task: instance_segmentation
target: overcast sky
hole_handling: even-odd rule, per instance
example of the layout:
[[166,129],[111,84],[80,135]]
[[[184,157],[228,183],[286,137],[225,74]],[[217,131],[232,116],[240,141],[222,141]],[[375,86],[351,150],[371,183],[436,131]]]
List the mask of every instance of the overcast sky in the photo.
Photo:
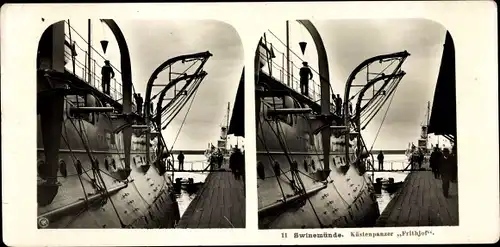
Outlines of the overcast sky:
[[[231,109],[234,102],[238,85],[244,64],[243,57],[243,48],[239,35],[233,27],[225,23],[217,21],[200,21],[116,20],[126,39],[131,57],[132,77],[136,91],[145,97],[146,84],[150,76],[159,65],[168,59],[180,55],[208,51],[213,54],[203,69],[208,73],[198,90],[196,97],[185,123],[173,149],[205,149],[210,141],[216,144],[220,134],[220,125],[226,121],[227,102],[231,102]],[[97,20],[93,20],[92,24],[93,46],[103,55],[99,41],[103,39],[109,40],[109,45],[105,57],[116,67],[120,69],[120,61],[119,50],[113,35],[106,25]],[[189,102],[176,118],[163,133],[168,145],[172,145],[185,115]],[[87,20],[71,20],[71,24],[83,37],[87,38]],[[164,72],[157,77],[159,81],[165,78],[168,72]],[[79,42],[73,32],[72,36],[80,46],[85,47],[84,42]],[[94,54],[93,56],[101,63],[103,59]],[[116,79],[121,80],[118,73]],[[232,142],[237,142],[234,137]]]
[[[373,56],[407,50],[411,55],[403,65],[403,70],[407,73],[399,85],[379,135],[374,145],[374,149],[405,149],[409,142],[417,143],[420,133],[420,124],[424,121],[427,108],[427,101],[432,101],[441,59],[446,30],[440,24],[422,19],[406,20],[343,20],[313,21],[322,37],[327,53],[330,72],[330,81],[335,94],[343,95],[347,78],[354,68],[365,60]],[[298,22],[292,21],[290,25],[290,46],[299,57],[309,62],[312,67],[318,71],[316,49],[307,31]],[[377,131],[381,125],[382,119],[388,104],[386,104],[362,134],[370,149]],[[285,38],[285,24],[281,22],[269,26],[270,30],[284,42]],[[267,37],[281,52],[285,51],[280,43],[268,32]],[[298,42],[306,40],[307,44],[305,55],[301,53]],[[292,54],[294,63],[300,65],[300,60]],[[299,74],[295,70],[294,75]],[[444,138],[440,138],[442,144]]]

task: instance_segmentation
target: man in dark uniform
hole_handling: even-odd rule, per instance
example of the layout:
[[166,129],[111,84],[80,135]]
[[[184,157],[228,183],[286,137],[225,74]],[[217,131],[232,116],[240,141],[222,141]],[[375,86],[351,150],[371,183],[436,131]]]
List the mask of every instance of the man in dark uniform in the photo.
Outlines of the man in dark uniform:
[[335,98],[336,112],[337,115],[340,116],[342,115],[342,97],[341,99],[340,94],[337,94],[337,97]]
[[451,155],[452,171],[452,177],[451,181],[454,183],[458,182],[457,181],[458,171],[458,166],[457,159],[458,161],[456,145],[455,143],[452,147]]
[[244,170],[243,166],[244,166],[244,159],[240,149],[236,147],[230,157],[229,164],[230,169],[231,169],[235,179],[238,180],[240,180],[242,173]]
[[106,59],[105,64],[102,68],[101,73],[102,76],[101,79],[102,90],[104,94],[110,95],[110,80],[114,78],[115,76],[114,70],[113,69],[110,65],[110,61]]
[[430,164],[430,168],[431,168],[435,178],[438,179],[440,178],[439,163],[442,157],[442,154],[437,146],[436,146],[431,154],[429,162]]
[[181,150],[178,156],[179,166],[179,170],[182,170],[180,171],[184,170],[184,166],[183,168],[184,162],[184,158],[185,158],[183,153]]
[[418,164],[419,168],[417,169],[421,169],[422,167],[422,166],[424,159],[424,155],[422,149],[419,148],[418,155]]
[[143,100],[140,93],[136,93],[138,94],[134,94],[134,96],[137,106],[137,114],[140,115],[142,114],[142,110]]
[[309,80],[312,79],[312,73],[309,67],[307,62],[303,62],[303,67],[301,68],[299,73],[300,77],[300,83],[301,93],[309,98],[308,89]]
[[224,157],[221,150],[219,148],[217,155],[217,159],[218,169],[220,169],[221,168],[223,163]]
[[441,159],[439,169],[441,174],[442,186],[443,190],[443,194],[447,199],[449,196],[449,192],[448,194],[449,188],[450,180],[452,180],[453,174],[453,163],[454,161],[452,156],[448,148],[443,149],[443,154]]
[[377,157],[379,164],[379,170],[383,170],[384,168],[383,169],[384,156],[382,152],[381,150]]

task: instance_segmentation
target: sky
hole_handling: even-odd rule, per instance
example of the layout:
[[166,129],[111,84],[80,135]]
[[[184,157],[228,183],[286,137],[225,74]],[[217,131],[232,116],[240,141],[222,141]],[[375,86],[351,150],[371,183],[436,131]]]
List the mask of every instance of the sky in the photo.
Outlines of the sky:
[[[404,63],[402,69],[407,73],[399,85],[386,117],[382,125],[382,120],[388,105],[388,101],[362,133],[369,148],[373,145],[373,149],[406,149],[409,142],[417,143],[420,133],[420,126],[425,120],[427,109],[427,102],[431,101],[431,107],[441,59],[446,29],[438,23],[423,19],[405,19],[403,20],[342,20],[312,21],[321,35],[326,49],[329,64],[330,82],[334,93],[343,95],[344,90],[347,79],[354,68],[368,58],[379,55],[407,50],[411,54]],[[293,63],[300,67],[302,58],[309,62],[310,67],[318,71],[316,48],[307,30],[296,21],[290,21],[290,46],[297,55],[291,54]],[[274,35],[278,36],[285,43],[285,22],[271,24],[266,31],[266,38],[275,48],[275,55],[285,51],[284,46]],[[307,42],[306,53],[302,54],[299,45],[300,40]],[[281,58],[278,54],[275,62],[281,65]],[[437,143],[437,138],[431,137],[430,142]],[[440,144],[448,143],[441,137]],[[294,76],[298,75],[298,68],[295,68]],[[277,74],[275,65],[273,75]],[[381,127],[378,137],[375,136]]]
[[[132,78],[136,92],[145,97],[146,84],[153,71],[162,63],[168,59],[176,56],[207,51],[213,54],[204,67],[204,70],[208,73],[199,88],[189,113],[186,118],[185,124],[181,127],[189,102],[162,134],[170,147],[175,142],[174,149],[186,149],[195,150],[206,149],[210,142],[216,144],[221,132],[219,127],[226,122],[227,105],[230,101],[231,112],[244,63],[243,58],[243,48],[239,35],[233,27],[223,22],[215,21],[136,20],[127,19],[123,20],[116,21],[126,39],[131,59]],[[119,49],[113,34],[106,25],[97,20],[92,20],[92,45],[103,57],[93,52],[92,57],[102,66],[104,59],[108,59],[114,67],[120,69],[120,60]],[[76,41],[79,46],[86,49],[82,38],[87,39],[87,20],[71,20],[70,24],[74,29],[72,33],[72,40]],[[105,55],[103,52],[100,43],[102,39],[110,41]],[[166,78],[167,73],[163,72],[156,79],[160,82]],[[84,62],[85,52],[79,52],[77,59]],[[229,143],[235,145],[236,137],[230,136]],[[116,73],[116,80],[121,81],[120,73]],[[76,73],[82,74],[81,68],[76,67]],[[239,138],[240,146],[244,142],[243,138]],[[66,25],[66,36],[70,34]],[[78,37],[76,30],[82,37]],[[176,141],[176,135],[180,132]],[[96,74],[100,74],[99,69]]]
[[[382,119],[388,104],[387,103],[362,134],[367,144],[375,149],[405,149],[410,141],[416,144],[420,134],[420,126],[425,119],[427,108],[427,101],[432,101],[440,63],[446,29],[439,24],[425,19],[406,19],[402,20],[343,20],[313,21],[321,35],[327,51],[330,73],[330,82],[334,92],[343,95],[344,86],[349,75],[354,68],[363,61],[373,56],[406,50],[411,54],[402,66],[406,74],[398,88],[382,125]],[[234,103],[237,87],[243,67],[243,49],[240,38],[236,30],[228,24],[217,21],[129,20],[116,20],[126,38],[131,56],[132,78],[136,91],[144,95],[147,81],[154,70],[164,61],[175,56],[209,50],[213,55],[204,67],[208,74],[200,87],[190,112],[173,149],[205,149],[210,141],[215,144],[219,136],[221,124],[225,122],[227,102]],[[317,57],[314,44],[307,31],[298,22],[290,21],[290,45],[295,54],[291,54],[296,77],[301,63],[299,57],[309,62],[310,66],[317,71]],[[93,20],[92,25],[93,46],[105,58],[93,53],[93,57],[102,65],[104,58],[108,59],[116,68],[120,68],[118,47],[110,30],[98,20]],[[283,22],[269,23],[265,38],[274,45],[277,56],[273,75],[279,77],[279,67],[283,67],[280,52],[284,52],[285,26]],[[173,143],[178,132],[185,114],[184,109],[163,134],[168,143]],[[72,20],[71,24],[83,37],[87,37],[87,20]],[[102,38],[110,41],[106,54],[103,53],[99,42]],[[72,38],[83,48],[87,48],[78,36],[73,31]],[[301,53],[298,42],[307,41],[305,54]],[[310,91],[319,92],[319,85],[311,86]],[[83,52],[78,52],[79,61],[85,61]],[[164,80],[166,74],[161,74],[157,80]],[[236,138],[229,138],[232,144],[236,144]],[[381,127],[379,135],[375,138],[377,131]],[[81,69],[76,68],[77,74],[81,73]],[[244,140],[240,138],[239,143],[241,146]],[[122,78],[117,73],[117,81]],[[318,78],[313,78],[317,84]]]

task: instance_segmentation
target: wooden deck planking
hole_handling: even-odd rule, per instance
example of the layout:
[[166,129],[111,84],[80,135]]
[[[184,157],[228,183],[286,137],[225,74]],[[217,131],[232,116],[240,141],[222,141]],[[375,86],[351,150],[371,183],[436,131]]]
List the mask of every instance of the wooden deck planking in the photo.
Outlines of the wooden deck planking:
[[458,225],[458,192],[456,183],[450,183],[449,198],[445,198],[442,192],[441,180],[435,179],[431,171],[417,171],[409,174],[403,186],[389,204],[386,208],[375,225],[380,227],[387,226],[397,227],[398,226],[427,226],[450,225]]
[[[245,228],[245,202],[243,181],[237,181],[231,172],[211,172],[207,177],[205,183],[198,193],[196,197],[190,204],[179,222],[177,228]],[[223,164],[223,168],[229,170],[227,164]]]

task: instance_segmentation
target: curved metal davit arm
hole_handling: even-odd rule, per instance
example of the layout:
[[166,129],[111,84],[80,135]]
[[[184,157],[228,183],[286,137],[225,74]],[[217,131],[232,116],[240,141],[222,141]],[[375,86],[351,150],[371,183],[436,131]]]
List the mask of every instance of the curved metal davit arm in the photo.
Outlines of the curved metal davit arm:
[[[194,79],[201,77],[203,79],[207,72],[202,71],[204,65],[212,55],[209,51],[183,55],[171,58],[159,65],[154,71],[147,82],[144,106],[144,114],[147,126],[150,128],[152,123],[159,133],[160,133],[162,128],[161,123],[161,116],[164,110],[166,109],[174,102],[178,99],[178,95],[165,106],[163,106],[163,98],[168,90],[181,81],[186,80],[186,83],[181,90],[185,90],[190,85]],[[194,73],[190,75],[184,74],[176,78],[171,80],[168,84],[164,85],[157,103],[156,119],[152,119],[153,114],[152,114],[150,109],[152,101],[151,96],[155,81],[160,73],[177,62],[182,61],[191,60],[194,59],[198,59],[202,61]],[[149,155],[150,131],[149,129],[146,133],[146,150]],[[161,152],[161,145],[166,145],[161,134],[160,135],[158,145],[159,149],[157,151]],[[150,156],[146,155],[146,162],[150,164]]]
[[[128,114],[132,112],[132,90],[133,92],[132,77],[131,66],[129,50],[124,36],[122,32],[115,21],[111,19],[101,19],[110,29],[114,35],[120,50],[120,57],[122,85],[123,104],[123,108],[122,113]],[[131,127],[126,127],[123,131],[123,140],[125,156],[125,160],[124,160],[127,171],[130,169],[130,151],[131,147],[132,131]]]
[[[370,58],[364,61],[355,68],[351,73],[346,83],[344,97],[343,110],[344,122],[346,130],[345,139],[346,144],[349,143],[350,135],[351,118],[349,115],[349,101],[350,91],[354,80],[359,72],[366,67],[373,63],[377,61],[383,62],[384,60],[391,59],[401,59],[399,63],[390,75],[394,76],[388,79],[398,78],[399,74],[395,75],[401,68],[402,65],[405,60],[410,54],[405,50],[405,51],[388,54],[380,55]],[[368,84],[364,86],[363,91],[364,92],[374,84],[380,80],[380,78],[376,78],[375,80],[371,80]],[[360,148],[359,148],[361,140],[361,133],[357,133],[357,138],[358,152],[361,152]],[[346,163],[349,164],[349,150],[347,147],[345,152],[346,158]],[[356,115],[355,119],[359,120],[359,116],[360,112],[356,108]],[[386,77],[384,74],[380,77]],[[387,81],[386,83],[383,85],[387,85]]]
[[[321,92],[321,113],[326,116],[330,114],[330,91],[329,68],[327,54],[321,36],[316,28],[310,20],[296,20],[304,26],[311,36],[315,44],[317,50]],[[322,141],[324,160],[323,158],[324,166],[324,170],[330,170],[329,162],[330,148],[330,140],[331,132],[330,128],[324,128],[321,133],[322,133]]]
[[351,73],[346,83],[344,98],[345,100],[344,104],[345,103],[349,97],[351,87],[354,80],[359,72],[367,66],[373,63],[374,62],[383,60],[388,59],[402,58],[403,59],[393,72],[393,73],[397,71],[401,67],[403,60],[410,55],[407,51],[402,51],[404,52],[399,52],[390,54],[386,54],[373,57],[366,60],[357,66]]
[[[190,59],[200,58],[204,58],[206,59],[212,56],[212,54],[208,51],[205,52],[197,53],[178,56],[173,58],[169,59],[163,63],[156,69],[155,70],[150,77],[147,83],[145,101],[145,113],[146,119],[148,122],[148,117],[150,117],[150,109],[149,109],[151,101],[151,95],[152,89],[154,82],[159,74],[160,73],[166,68],[179,61]],[[200,69],[204,66],[200,66],[200,68],[198,69]]]
[[[378,97],[381,93],[383,88],[384,88],[388,85],[390,80],[402,78],[407,73],[403,71],[400,72],[396,74],[387,75],[384,75],[378,78],[373,79],[360,90],[358,98],[356,105],[356,110],[355,115],[351,117],[351,121],[357,122],[355,120],[359,121],[361,113],[368,107],[368,103],[362,107],[361,108],[362,99],[366,91],[373,86],[378,82],[384,80],[384,84],[382,85],[380,89],[373,97],[373,98]],[[390,94],[385,96],[387,97],[391,95]]]
[[[200,73],[192,75],[189,75],[181,79],[177,80],[177,82],[182,80],[184,79],[187,81],[180,91],[186,91],[189,85],[190,86],[191,85],[193,80],[197,80],[193,86],[194,88],[195,89],[191,90],[190,94],[185,96],[184,102],[191,98],[198,88],[201,82],[205,77],[208,73],[204,71],[200,71]],[[164,106],[162,106],[163,98],[159,98],[157,108],[157,113],[156,118],[157,116],[157,122],[156,123],[158,128],[160,128],[164,129],[180,111],[180,109],[176,110],[176,112],[167,123],[166,125],[162,127],[162,121],[161,119],[163,112],[173,105],[179,98],[181,96],[177,95]],[[161,92],[163,96],[166,94],[167,90]],[[188,93],[187,91],[186,94]]]
[[[178,95],[174,96],[174,99],[169,102],[164,106],[163,105],[163,100],[168,90],[174,86],[177,83],[181,81],[186,80],[187,82],[185,86],[180,91],[185,90],[185,89],[191,82],[194,79],[200,76],[200,75],[196,74],[192,74],[194,75],[184,75],[174,79],[162,90],[158,99],[157,105],[156,110],[157,108],[157,114],[152,118],[156,117],[157,118],[157,122],[156,123],[159,128],[161,125],[161,115],[163,111],[172,105],[179,96]],[[202,75],[207,73],[203,71],[202,71],[201,75]]]

